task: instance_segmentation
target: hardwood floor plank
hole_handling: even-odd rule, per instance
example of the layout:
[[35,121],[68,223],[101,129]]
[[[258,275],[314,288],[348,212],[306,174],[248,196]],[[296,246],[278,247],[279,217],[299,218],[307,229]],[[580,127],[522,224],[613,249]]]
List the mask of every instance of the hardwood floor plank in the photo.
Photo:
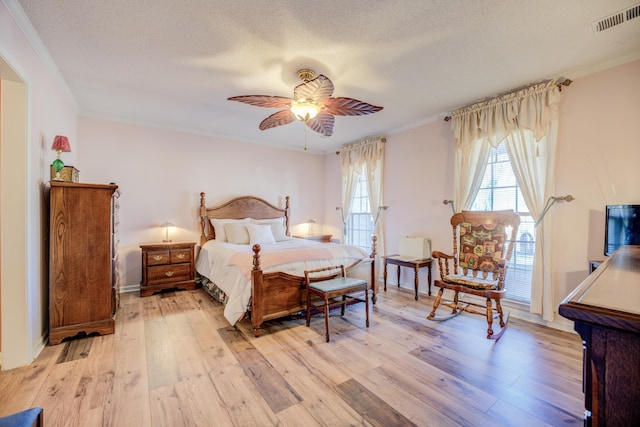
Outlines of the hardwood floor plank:
[[320,419],[320,420],[310,413],[313,409],[310,411],[306,406],[304,401],[300,403],[292,406],[276,414],[281,425],[286,426],[306,426],[304,427],[319,426],[346,425],[356,425],[354,424],[331,424],[334,420],[330,411],[324,413],[326,420]]
[[[301,395],[302,403],[291,406],[295,408],[294,412],[304,410],[304,417],[310,417],[315,421],[310,425],[355,425],[363,422],[363,418],[332,391],[337,384],[327,378],[331,376],[324,375],[326,371],[336,369],[322,361],[323,370],[304,357],[316,352],[305,342],[297,343],[288,339],[282,340],[287,331],[281,331],[276,334],[263,337],[256,341],[256,346],[263,354],[268,355],[272,364],[295,390]],[[292,413],[288,408],[277,413],[279,419],[284,420],[289,415],[282,416],[283,412]],[[286,345],[286,351],[269,351],[274,347]],[[339,376],[345,381],[351,378],[346,373]]]
[[502,382],[496,380],[487,374],[488,369],[469,369],[464,365],[435,351],[422,347],[411,353],[416,357],[420,358],[435,366],[457,377],[461,380],[473,385],[514,406],[528,412],[531,417],[539,417],[545,421],[549,421],[557,426],[564,425],[577,425],[582,421],[579,417],[571,415],[567,410],[557,407],[555,403],[539,399],[532,395]]
[[397,426],[415,426],[415,424],[367,389],[355,380],[351,379],[337,386],[336,390],[341,397],[368,422],[374,426],[386,427]]
[[330,387],[337,385],[351,378],[351,374],[345,368],[339,364],[335,364],[332,358],[327,358],[326,353],[317,351],[313,341],[322,341],[324,337],[319,335],[311,329],[304,326],[297,326],[290,329],[280,331],[276,334],[265,336],[264,339],[256,340],[254,345],[264,354],[268,354],[269,350],[264,348],[263,343],[269,337],[277,338],[281,346],[284,346],[286,355],[291,359],[291,363],[297,364],[307,368],[310,374],[315,376]]
[[171,384],[160,386],[150,390],[150,401],[151,425],[155,426],[178,427],[191,425],[187,416],[183,411],[176,390],[176,384]]
[[54,426],[61,425],[79,425],[80,406],[84,398],[84,394],[76,395],[79,389],[83,387],[81,383],[82,374],[81,364],[82,360],[77,360],[61,364],[55,364],[50,371],[38,395],[35,400],[36,406],[41,406],[47,415],[47,423]]
[[188,421],[188,425],[194,426],[206,426],[214,424],[222,426],[229,426],[233,424],[227,410],[222,401],[218,396],[215,388],[209,375],[201,375],[196,377],[190,377],[186,378],[175,386],[181,410]]
[[245,373],[252,381],[275,414],[288,407],[301,401],[300,397],[264,356],[235,328],[228,327],[218,330],[219,334],[232,351],[239,362]]
[[174,384],[181,380],[180,368],[177,362],[174,350],[174,345],[167,323],[167,319],[162,317],[149,320],[145,320],[144,325],[146,349],[149,387],[150,390]]
[[31,364],[26,366],[0,372],[0,416],[5,416],[25,409],[37,405],[36,397],[46,380],[62,349],[62,345],[45,347],[38,358]]
[[115,335],[96,336],[92,341],[91,350],[82,366],[82,377],[80,385],[83,387],[77,390],[76,396],[85,395],[79,410],[80,414],[80,421],[81,425],[95,425],[93,421],[97,416],[101,421],[104,416],[103,411],[110,406],[114,377],[113,364],[115,360]]
[[114,377],[111,397],[104,411],[103,425],[110,426],[150,426],[150,418],[149,384],[147,370],[147,360],[145,338],[145,322],[143,314],[144,308],[143,300],[131,297],[123,302],[117,316],[114,349],[116,356],[113,366]]
[[216,395],[212,399],[218,398],[222,403],[231,421],[230,425],[239,427],[248,426],[274,426],[278,424],[278,420],[276,416],[269,406],[263,395],[252,380],[247,375],[244,369],[238,365],[230,365],[219,371],[213,372],[209,374],[211,380],[216,390]]
[[503,426],[526,427],[551,427],[557,424],[549,424],[536,417],[532,417],[529,413],[518,408],[504,401],[498,401],[489,412],[493,416],[501,422]]
[[79,339],[75,339],[70,341],[63,343],[63,349],[58,358],[57,363],[62,363],[82,358],[86,358],[89,354],[93,340]]

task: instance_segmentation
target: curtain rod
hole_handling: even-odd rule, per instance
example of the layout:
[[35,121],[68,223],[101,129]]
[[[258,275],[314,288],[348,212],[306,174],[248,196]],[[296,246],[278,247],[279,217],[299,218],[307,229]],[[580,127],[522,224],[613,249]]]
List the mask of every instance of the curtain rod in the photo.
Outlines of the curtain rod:
[[[483,101],[488,99],[492,99],[496,98],[500,96],[506,95],[510,93],[530,87],[541,83],[539,82],[535,83],[515,89],[511,91],[495,97],[486,98],[482,100],[477,101],[470,104],[468,105],[472,105]],[[568,87],[573,81],[568,78],[556,83],[556,84],[561,92],[562,90],[562,86],[566,86]],[[449,122],[452,118],[452,116],[445,116],[443,120]],[[463,108],[465,107],[460,107]]]
[[[343,147],[343,151],[349,151],[354,148],[374,142],[373,140],[377,139],[378,138],[370,138],[359,142]],[[379,138],[379,139],[382,143],[386,143],[386,138],[382,137],[384,138]],[[336,151],[334,154],[339,155],[341,151]]]

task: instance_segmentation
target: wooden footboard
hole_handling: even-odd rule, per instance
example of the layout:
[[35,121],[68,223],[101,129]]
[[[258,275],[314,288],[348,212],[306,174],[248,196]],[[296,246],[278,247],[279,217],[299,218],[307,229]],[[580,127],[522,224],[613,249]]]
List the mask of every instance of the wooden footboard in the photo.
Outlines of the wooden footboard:
[[[306,291],[304,277],[292,275],[283,272],[263,273],[260,264],[260,245],[253,245],[252,289],[252,305],[251,318],[255,337],[262,335],[262,325],[264,321],[278,318],[306,310]],[[377,237],[373,236],[372,241],[372,251],[370,256],[371,262],[358,261],[351,265],[346,267],[348,275],[362,278],[368,280],[372,295],[372,301],[375,305],[376,299],[375,262]]]

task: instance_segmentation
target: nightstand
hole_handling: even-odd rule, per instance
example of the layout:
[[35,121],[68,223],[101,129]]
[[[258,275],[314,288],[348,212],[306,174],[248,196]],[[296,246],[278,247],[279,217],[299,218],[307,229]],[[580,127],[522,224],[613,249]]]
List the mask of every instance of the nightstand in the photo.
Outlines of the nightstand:
[[332,235],[306,235],[302,236],[294,236],[292,237],[307,239],[307,240],[311,240],[323,242],[330,242],[332,237]]
[[176,289],[187,290],[196,288],[194,261],[194,251],[195,243],[191,242],[177,242],[175,243],[166,243],[148,244],[140,245],[142,252],[142,280],[140,286],[140,297],[149,296],[167,289]]

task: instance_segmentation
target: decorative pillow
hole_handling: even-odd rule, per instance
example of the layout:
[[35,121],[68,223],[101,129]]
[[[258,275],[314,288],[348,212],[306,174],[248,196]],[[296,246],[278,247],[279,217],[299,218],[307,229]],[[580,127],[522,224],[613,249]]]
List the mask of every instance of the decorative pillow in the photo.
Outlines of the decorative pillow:
[[275,239],[271,230],[271,226],[268,224],[247,224],[246,227],[249,235],[250,245],[252,246],[255,244],[275,244]]
[[504,225],[502,224],[482,224],[460,223],[460,240],[459,263],[466,275],[466,269],[480,270],[489,273],[499,270],[496,260],[502,258],[503,254],[503,247],[506,239]]
[[286,234],[284,223],[284,217],[280,218],[270,219],[250,219],[251,223],[258,224],[267,224],[271,226],[272,232],[276,242],[284,241],[289,239]]
[[214,228],[215,234],[215,240],[223,242],[227,242],[226,231],[225,233],[224,224],[231,223],[242,223],[246,224],[249,223],[249,218],[243,219],[211,219],[211,222]]
[[224,228],[228,242],[234,244],[242,244],[244,245],[249,244],[249,235],[247,229],[248,224],[240,223],[228,223],[224,224]]

